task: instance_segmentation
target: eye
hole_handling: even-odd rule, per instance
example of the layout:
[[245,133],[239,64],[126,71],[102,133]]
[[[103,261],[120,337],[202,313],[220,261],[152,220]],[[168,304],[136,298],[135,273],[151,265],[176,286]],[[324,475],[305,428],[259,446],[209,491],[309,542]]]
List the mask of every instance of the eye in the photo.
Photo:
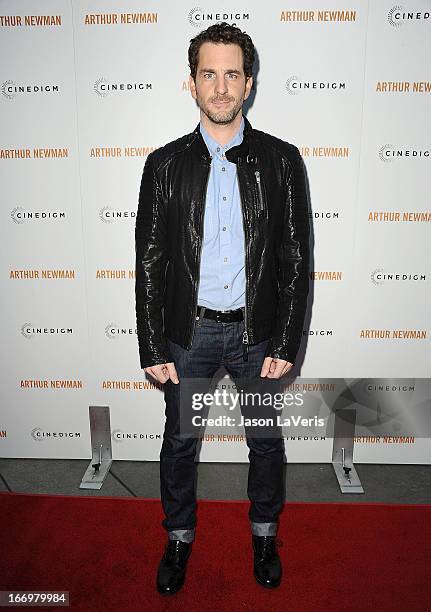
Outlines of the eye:
[[204,79],[208,80],[207,77],[211,77],[210,78],[214,75],[211,73],[204,73]]
[[236,79],[238,75],[235,73],[228,73],[229,78],[234,79]]

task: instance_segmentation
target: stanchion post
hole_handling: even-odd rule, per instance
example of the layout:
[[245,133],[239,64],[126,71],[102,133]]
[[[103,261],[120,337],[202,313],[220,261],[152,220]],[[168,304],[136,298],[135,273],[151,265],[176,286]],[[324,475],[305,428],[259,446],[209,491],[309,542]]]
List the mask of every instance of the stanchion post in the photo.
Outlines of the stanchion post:
[[109,471],[112,461],[111,431],[109,406],[89,406],[89,417],[91,441],[92,453],[92,460],[87,468],[82,480],[79,488],[90,489],[100,489]]
[[339,409],[334,411],[334,434],[333,443],[332,464],[339,483],[340,487],[342,493],[365,493],[353,463],[353,454],[356,419],[356,409]]

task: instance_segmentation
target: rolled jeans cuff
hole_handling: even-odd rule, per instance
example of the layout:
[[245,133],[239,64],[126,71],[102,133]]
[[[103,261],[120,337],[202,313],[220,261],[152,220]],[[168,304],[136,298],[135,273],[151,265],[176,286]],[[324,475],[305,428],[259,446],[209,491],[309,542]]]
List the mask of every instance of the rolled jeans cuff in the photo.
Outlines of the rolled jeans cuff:
[[189,543],[193,542],[195,534],[195,529],[178,529],[176,530],[172,530],[168,531],[168,536],[170,540],[180,540],[184,542]]
[[276,536],[277,532],[278,523],[274,522],[266,522],[264,523],[252,522],[252,534],[256,536]]

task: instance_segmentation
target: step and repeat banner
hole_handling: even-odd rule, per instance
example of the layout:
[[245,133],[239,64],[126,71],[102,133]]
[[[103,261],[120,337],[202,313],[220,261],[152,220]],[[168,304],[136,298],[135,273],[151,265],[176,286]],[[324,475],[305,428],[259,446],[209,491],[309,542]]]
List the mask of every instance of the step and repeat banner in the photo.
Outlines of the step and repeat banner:
[[[191,37],[215,22],[229,21],[251,35],[257,49],[256,86],[247,114],[252,126],[295,144],[303,156],[309,181],[312,254],[309,309],[295,373],[325,388],[330,378],[345,381],[367,380],[374,390],[376,405],[409,405],[418,381],[430,377],[430,226],[431,6],[428,0],[403,0],[402,6],[388,0],[361,2],[327,0],[200,2],[198,6],[184,2],[84,0],[2,0],[0,7],[0,99],[1,243],[2,339],[0,453],[5,457],[90,458],[89,405],[110,406],[114,459],[158,460],[164,424],[164,391],[140,369],[137,341],[134,294],[135,270],[134,229],[142,169],[149,152],[194,129],[200,116],[188,88],[187,51]],[[381,435],[357,436],[354,460],[365,462],[430,463],[431,445],[427,436],[398,435],[396,428]],[[287,461],[331,461],[332,439],[324,434],[286,436]],[[203,438],[201,461],[247,461],[248,451],[243,437],[224,435]],[[425,419],[431,409],[425,398]]]

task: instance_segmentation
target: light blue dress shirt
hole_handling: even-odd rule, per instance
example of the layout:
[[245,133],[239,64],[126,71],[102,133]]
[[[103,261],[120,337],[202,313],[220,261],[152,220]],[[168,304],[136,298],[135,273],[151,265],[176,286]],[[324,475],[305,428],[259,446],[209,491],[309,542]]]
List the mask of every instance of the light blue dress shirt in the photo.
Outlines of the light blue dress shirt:
[[198,304],[216,310],[230,310],[245,306],[245,259],[243,223],[241,205],[236,169],[236,165],[225,158],[225,153],[228,149],[241,143],[243,138],[244,118],[242,118],[238,132],[228,143],[222,146],[211,137],[200,122],[200,131],[212,158],[205,205],[203,242],[202,247],[198,296]]

